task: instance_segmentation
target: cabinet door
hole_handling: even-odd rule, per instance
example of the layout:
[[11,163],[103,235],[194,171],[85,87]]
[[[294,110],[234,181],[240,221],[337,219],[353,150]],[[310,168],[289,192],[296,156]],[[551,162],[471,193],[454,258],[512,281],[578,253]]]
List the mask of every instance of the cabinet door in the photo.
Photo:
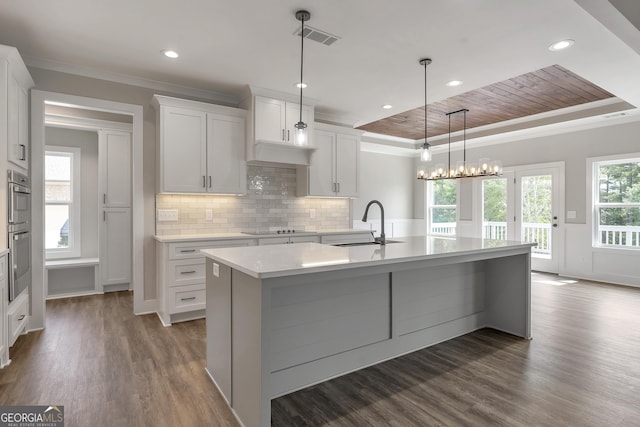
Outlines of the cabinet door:
[[279,100],[257,96],[255,98],[254,120],[255,132],[254,139],[257,141],[280,142],[285,142],[286,137],[285,120],[286,102]]
[[131,221],[131,212],[130,208],[107,208],[103,210],[101,241],[100,267],[102,279],[102,286],[116,284],[131,283],[132,271],[132,257],[131,242],[132,238]]
[[131,199],[130,191],[131,187],[131,136],[129,132],[106,131],[99,131],[99,144],[100,184],[102,193],[102,197],[101,201],[104,207],[130,207]]
[[[295,126],[300,120],[300,111],[299,104],[287,102],[286,105],[286,122],[285,143],[295,144],[295,133],[296,129]],[[315,145],[312,135],[313,135],[313,126],[314,116],[312,107],[303,105],[302,118],[303,122],[307,124],[308,134],[311,139],[307,145]]]
[[207,181],[206,160],[206,146],[207,142],[206,127],[206,112],[166,106],[162,106],[161,111],[161,169],[160,173],[161,185],[161,192],[178,192],[199,193],[206,192]]
[[246,193],[246,166],[244,153],[245,141],[245,120],[242,118],[208,113],[207,136],[208,140],[207,151],[208,175],[211,179],[207,183],[207,191],[213,193],[240,194]]
[[335,144],[336,134],[332,132],[320,131],[314,132],[314,138],[316,149],[312,156],[311,163],[309,167],[309,195],[314,196],[335,196],[334,175],[333,169],[334,157],[333,148]]
[[338,190],[337,195],[344,197],[358,197],[359,139],[357,136],[341,134],[337,134],[335,148],[335,166],[336,180],[338,184]]
[[28,96],[27,91],[20,87],[9,66],[7,77],[7,88],[8,94],[7,104],[8,124],[7,135],[8,139],[7,150],[7,157],[10,162],[22,168],[26,171],[28,167]]

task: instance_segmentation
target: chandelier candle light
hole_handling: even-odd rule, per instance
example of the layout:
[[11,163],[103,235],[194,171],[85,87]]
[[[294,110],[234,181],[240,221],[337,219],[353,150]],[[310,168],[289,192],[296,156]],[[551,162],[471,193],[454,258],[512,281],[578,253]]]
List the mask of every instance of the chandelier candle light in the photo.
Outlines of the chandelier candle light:
[[302,121],[303,101],[303,89],[304,85],[303,76],[304,35],[304,23],[310,19],[310,13],[305,10],[300,10],[295,13],[296,19],[302,22],[301,31],[301,52],[300,75],[300,115],[299,122],[294,125],[296,129],[295,136],[295,143],[298,145],[307,145],[308,141],[308,134],[307,124]]
[[[502,172],[501,162],[497,160],[491,161],[487,158],[481,158],[478,163],[468,164],[466,160],[466,114],[469,110],[465,108],[447,113],[449,124],[448,153],[448,162],[446,168],[444,164],[438,164],[433,168],[428,171],[422,169],[418,171],[417,178],[421,180],[434,180],[492,176],[500,176]],[[462,112],[464,116],[463,135],[463,159],[457,162],[455,169],[451,167],[451,116]],[[426,114],[425,116],[425,130],[426,128]]]

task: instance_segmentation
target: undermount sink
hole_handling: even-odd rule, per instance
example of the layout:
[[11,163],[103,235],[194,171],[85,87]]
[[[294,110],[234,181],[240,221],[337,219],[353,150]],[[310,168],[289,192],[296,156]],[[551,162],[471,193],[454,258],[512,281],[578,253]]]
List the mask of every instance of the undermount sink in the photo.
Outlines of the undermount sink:
[[[348,243],[334,244],[333,246],[349,247],[354,246],[361,246],[376,245],[380,245],[380,243],[378,242],[355,242],[353,243]],[[402,243],[402,241],[392,240],[386,240],[386,244],[398,243]]]

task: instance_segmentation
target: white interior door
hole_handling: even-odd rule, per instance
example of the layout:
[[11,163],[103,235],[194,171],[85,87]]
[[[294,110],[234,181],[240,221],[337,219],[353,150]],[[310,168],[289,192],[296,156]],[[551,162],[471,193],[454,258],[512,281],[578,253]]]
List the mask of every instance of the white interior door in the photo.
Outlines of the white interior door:
[[515,169],[515,232],[516,240],[527,242],[534,242],[538,245],[532,249],[532,269],[552,273],[558,273],[559,259],[561,253],[559,229],[562,222],[562,210],[559,197],[561,184],[560,178],[563,177],[564,168],[560,166],[532,167]]

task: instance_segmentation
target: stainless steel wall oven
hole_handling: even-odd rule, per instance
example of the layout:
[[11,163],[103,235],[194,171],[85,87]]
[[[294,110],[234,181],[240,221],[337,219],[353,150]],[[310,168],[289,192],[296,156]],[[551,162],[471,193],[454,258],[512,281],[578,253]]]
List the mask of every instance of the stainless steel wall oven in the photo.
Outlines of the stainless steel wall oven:
[[8,170],[8,226],[9,264],[9,301],[13,300],[30,286],[31,280],[31,236],[30,232],[31,214],[31,194],[28,176],[12,170]]

